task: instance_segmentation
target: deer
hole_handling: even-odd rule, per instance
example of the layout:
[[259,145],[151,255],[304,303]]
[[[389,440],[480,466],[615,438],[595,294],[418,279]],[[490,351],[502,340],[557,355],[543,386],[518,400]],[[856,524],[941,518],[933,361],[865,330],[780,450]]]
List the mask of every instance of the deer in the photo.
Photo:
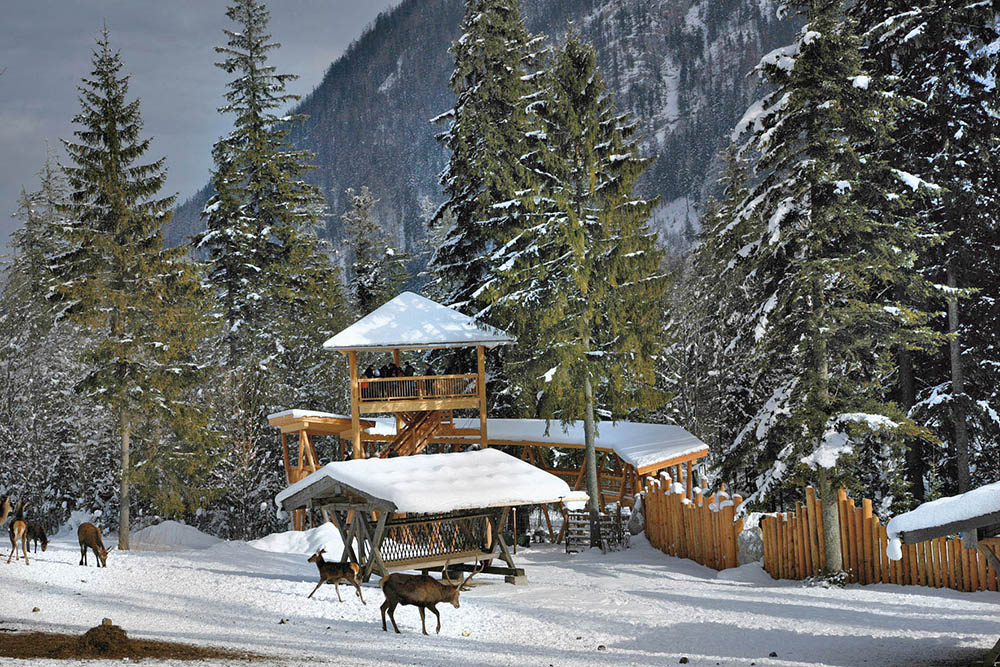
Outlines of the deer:
[[340,562],[326,561],[323,556],[326,548],[321,548],[307,561],[316,564],[320,575],[320,581],[306,599],[311,598],[316,591],[325,583],[333,583],[339,601],[343,602],[339,592],[339,583],[344,582],[355,586],[357,595],[365,606],[359,579],[359,565],[352,562]]
[[9,532],[12,545],[12,550],[8,558],[8,565],[16,555],[18,542],[20,542],[22,554],[26,565],[29,565],[29,561],[26,546],[27,523],[24,517],[25,502],[20,502],[17,507],[14,519],[10,527]]
[[459,608],[459,593],[467,588],[467,584],[472,577],[483,570],[485,565],[483,562],[458,584],[454,583],[449,576],[449,565],[447,561],[442,573],[444,581],[435,579],[428,575],[411,575],[395,573],[382,578],[379,583],[385,596],[385,600],[381,606],[383,631],[387,631],[386,620],[386,611],[396,633],[400,633],[394,617],[394,612],[398,604],[417,606],[420,614],[423,634],[428,635],[425,625],[425,610],[429,609],[435,614],[437,621],[436,633],[440,633],[441,624],[440,615],[436,608],[437,603],[451,603],[455,608]]
[[9,497],[5,495],[0,498],[0,525],[2,525],[6,522],[9,515],[13,509]]
[[91,549],[97,559],[97,567],[106,567],[106,561],[109,551],[104,547],[100,529],[92,523],[87,522],[80,524],[78,530],[78,538],[81,550],[81,559],[78,565],[87,566],[87,548]]
[[47,549],[48,541],[46,531],[42,524],[33,522],[28,522],[26,537],[28,545],[33,547],[32,553],[37,553],[39,542],[41,543],[41,548],[44,553]]

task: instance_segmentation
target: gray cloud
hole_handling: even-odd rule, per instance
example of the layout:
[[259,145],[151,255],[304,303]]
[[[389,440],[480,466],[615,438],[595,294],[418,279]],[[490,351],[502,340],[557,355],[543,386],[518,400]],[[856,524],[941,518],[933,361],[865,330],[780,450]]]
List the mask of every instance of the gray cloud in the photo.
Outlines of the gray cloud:
[[[212,64],[218,60],[213,48],[224,43],[222,29],[231,27],[222,0],[8,0],[0,4],[0,69],[7,68],[0,78],[0,243],[4,243],[18,223],[11,218],[21,188],[34,189],[48,140],[53,148],[61,149],[60,138],[72,138],[72,117],[78,111],[77,86],[90,71],[90,59],[97,35],[106,20],[114,47],[120,50],[131,79],[130,95],[141,98],[145,135],[153,137],[149,159],[167,156],[168,173],[167,192],[177,192],[181,202],[208,181],[211,144],[231,128],[231,119],[217,113],[228,76]],[[271,34],[283,47],[272,52],[271,62],[281,71],[301,75],[290,87],[290,92],[305,95],[318,84],[327,68],[379,13],[400,0],[271,0]]]

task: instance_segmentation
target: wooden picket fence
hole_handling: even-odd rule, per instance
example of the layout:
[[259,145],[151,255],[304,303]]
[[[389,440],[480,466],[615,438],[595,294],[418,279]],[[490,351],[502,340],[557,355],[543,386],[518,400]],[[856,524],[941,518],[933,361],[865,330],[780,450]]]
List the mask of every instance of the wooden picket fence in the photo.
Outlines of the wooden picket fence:
[[[885,553],[888,542],[885,526],[874,513],[871,499],[863,499],[858,507],[842,488],[838,493],[841,547],[843,565],[850,582],[863,584],[882,583],[951,588],[959,591],[998,590],[997,574],[979,551],[963,548],[960,538],[940,538],[902,547],[903,558],[899,561],[890,561]],[[825,561],[822,527],[822,504],[812,488],[806,488],[806,503],[798,503],[794,512],[766,516],[761,522],[764,545],[764,569],[775,578],[801,579],[819,574]]]
[[[841,489],[838,493],[841,551],[848,582],[864,584],[883,583],[950,588],[960,591],[998,590],[997,573],[980,552],[963,548],[960,538],[941,538],[903,547],[901,561],[890,561],[886,555],[887,539],[886,528],[874,514],[872,501],[864,498],[859,506]],[[743,520],[735,518],[735,509],[743,500],[737,495],[731,498],[723,492],[705,497],[696,491],[689,499],[683,487],[665,474],[658,479],[646,480],[643,496],[646,535],[653,546],[670,555],[690,559],[717,570],[737,566],[737,538],[743,527]],[[821,574],[825,560],[825,546],[822,528],[822,502],[810,486],[805,491],[805,502],[797,502],[794,512],[765,515],[760,523],[763,540],[764,568],[773,578],[802,579]],[[1000,539],[991,538],[988,543],[1000,543]]]
[[676,484],[668,475],[661,475],[659,479],[647,480],[643,497],[643,506],[647,538],[653,546],[670,555],[693,560],[703,565],[719,570],[737,566],[737,537],[743,528],[743,519],[735,519],[735,509],[743,500],[738,494],[731,499],[724,491],[705,497],[698,491],[689,499],[682,485]]

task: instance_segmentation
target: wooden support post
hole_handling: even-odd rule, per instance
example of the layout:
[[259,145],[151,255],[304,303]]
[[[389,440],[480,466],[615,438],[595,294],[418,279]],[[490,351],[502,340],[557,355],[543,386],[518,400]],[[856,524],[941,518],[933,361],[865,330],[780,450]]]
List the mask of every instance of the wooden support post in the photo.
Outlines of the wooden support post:
[[488,447],[487,418],[486,388],[484,346],[480,345],[477,348],[477,363],[478,371],[477,386],[479,403],[481,438],[481,447],[484,449]]
[[286,435],[283,431],[281,434],[281,439],[283,451],[283,457],[286,474],[286,481],[289,485],[292,483],[291,476],[291,469],[288,445]]
[[351,411],[353,442],[353,447],[352,458],[357,459],[364,458],[364,453],[362,449],[361,440],[360,414],[359,405],[360,398],[357,361],[357,352],[352,350],[348,352],[350,377]]
[[686,464],[686,496],[688,499],[692,498],[693,488],[693,472],[692,470],[693,462],[689,460]]
[[[401,353],[399,349],[392,349],[393,363],[402,370]],[[403,421],[398,413],[394,413],[396,425],[396,432],[397,434],[401,432],[404,426]]]

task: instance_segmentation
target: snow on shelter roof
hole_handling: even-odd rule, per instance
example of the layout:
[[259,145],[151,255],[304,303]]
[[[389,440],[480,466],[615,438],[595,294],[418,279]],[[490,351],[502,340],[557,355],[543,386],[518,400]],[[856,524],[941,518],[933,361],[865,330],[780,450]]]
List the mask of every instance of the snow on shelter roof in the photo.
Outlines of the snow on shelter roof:
[[322,348],[337,351],[371,349],[422,349],[460,347],[482,345],[490,347],[514,342],[514,338],[499,329],[475,322],[473,318],[421,296],[410,292],[403,292],[325,342]]
[[[965,529],[969,530],[978,525],[989,525],[1000,522],[1000,482],[995,482],[961,494],[923,503],[914,509],[892,518],[887,525],[887,534],[890,539],[909,534],[920,539],[913,540],[907,535],[906,544],[926,538],[921,536],[919,532],[930,531],[936,533],[947,534]],[[974,525],[960,525],[967,522]]]
[[330,463],[290,486],[276,496],[275,503],[286,511],[304,506],[307,498],[336,495],[345,489],[385,504],[388,510],[412,513],[437,513],[480,508],[558,502],[569,496],[577,496],[563,480],[528,463],[495,449],[477,451],[349,460]]

